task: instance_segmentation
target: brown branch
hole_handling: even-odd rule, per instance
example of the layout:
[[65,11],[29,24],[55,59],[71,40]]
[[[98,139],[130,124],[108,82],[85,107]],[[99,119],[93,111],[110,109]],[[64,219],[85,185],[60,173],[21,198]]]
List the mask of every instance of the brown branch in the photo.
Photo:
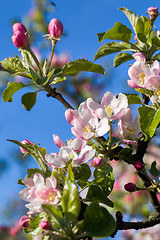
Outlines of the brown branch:
[[160,214],[159,214],[156,216],[154,216],[148,219],[143,221],[131,222],[125,222],[124,223],[122,214],[120,211],[116,212],[117,228],[113,234],[111,236],[113,239],[114,237],[118,231],[119,230],[124,230],[133,229],[137,230],[150,227],[154,226],[158,224],[160,224]]

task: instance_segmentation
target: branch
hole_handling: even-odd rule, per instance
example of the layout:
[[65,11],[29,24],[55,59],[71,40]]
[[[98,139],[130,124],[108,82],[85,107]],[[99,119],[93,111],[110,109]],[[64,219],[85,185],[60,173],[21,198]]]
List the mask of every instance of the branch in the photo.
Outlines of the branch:
[[137,230],[150,227],[154,226],[160,223],[160,214],[159,214],[156,216],[154,216],[148,219],[143,221],[131,222],[125,222],[124,223],[122,214],[120,211],[116,212],[117,225],[117,229],[116,230],[111,236],[113,239],[114,237],[118,231],[119,230],[124,230],[133,229]]

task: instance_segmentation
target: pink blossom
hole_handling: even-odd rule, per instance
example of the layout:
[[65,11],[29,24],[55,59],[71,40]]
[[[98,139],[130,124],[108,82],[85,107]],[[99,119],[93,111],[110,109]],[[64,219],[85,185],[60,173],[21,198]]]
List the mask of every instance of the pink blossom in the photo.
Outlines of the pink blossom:
[[95,167],[99,167],[101,164],[103,160],[103,159],[99,157],[95,157],[91,162],[91,166]]
[[101,119],[105,118],[111,120],[115,120],[121,118],[123,115],[128,106],[128,102],[127,98],[124,94],[120,93],[117,98],[110,92],[109,91],[105,93],[101,101],[101,105],[95,102],[93,99],[89,98],[87,100],[87,104],[88,108],[94,112],[99,119]]
[[139,124],[139,120],[138,115],[132,122],[132,114],[130,109],[128,108],[123,116],[118,122],[118,128],[114,133],[116,137],[121,139],[128,144],[138,145],[137,144],[137,140],[141,138],[142,135],[140,129]]
[[[29,140],[22,140],[21,143],[25,145],[26,144],[34,145],[33,144],[33,142]],[[20,147],[20,151],[24,154],[28,153],[27,152],[24,148]]]
[[27,34],[27,30],[23,24],[19,23],[15,23],[12,28],[13,28],[13,33],[18,32],[16,31],[24,32],[22,33]]
[[150,7],[146,10],[148,10],[148,14],[149,14],[151,20],[155,20],[158,16],[159,15],[158,8],[159,7]]
[[52,204],[53,205],[57,205],[59,201],[60,195],[61,197],[60,193],[56,187],[57,183],[55,177],[53,176],[49,177],[51,178],[46,178],[46,181],[44,178],[40,173],[35,173],[32,178],[27,178],[26,176],[23,180],[23,182],[27,187],[20,191],[18,196],[29,203],[25,205],[29,210],[28,214],[32,214],[34,213],[41,212],[42,210],[41,205],[44,203]]
[[45,220],[40,222],[40,227],[45,230],[46,230],[50,229],[51,225],[49,221]]
[[19,221],[19,225],[22,227],[28,227],[30,223],[30,219],[28,215],[23,215]]
[[144,61],[145,63],[146,59],[143,53],[139,52],[136,53],[134,53],[133,56],[135,59],[135,60],[141,62],[139,61]]
[[55,39],[56,39],[60,38],[63,32],[63,26],[61,22],[56,18],[53,18],[50,22],[48,26],[48,29],[50,36],[54,38]]
[[13,43],[16,47],[25,49],[26,48],[30,45],[29,44],[28,38],[24,32],[20,31],[16,31],[12,36],[12,41]]
[[147,77],[146,75],[146,80],[144,86],[146,88],[153,91],[157,91],[157,93],[160,89],[160,68],[159,63],[157,60],[155,61],[154,62],[150,68],[150,72],[149,73]]

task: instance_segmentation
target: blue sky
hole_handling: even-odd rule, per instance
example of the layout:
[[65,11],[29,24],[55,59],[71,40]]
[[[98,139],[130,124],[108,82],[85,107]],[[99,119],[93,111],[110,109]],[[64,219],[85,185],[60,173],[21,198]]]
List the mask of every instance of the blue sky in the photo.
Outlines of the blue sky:
[[[37,99],[37,103],[33,109],[29,112],[24,109],[21,104],[21,95],[23,94],[23,90],[14,95],[14,101],[11,103],[4,103],[0,97],[0,109],[1,113],[0,122],[0,155],[8,158],[10,163],[13,167],[12,169],[1,177],[1,190],[4,193],[0,195],[1,209],[6,200],[14,194],[17,194],[20,188],[17,184],[17,179],[24,176],[14,165],[13,160],[11,155],[11,151],[16,148],[12,143],[6,142],[6,139],[14,139],[19,140],[28,139],[40,144],[47,149],[48,153],[55,151],[56,149],[53,143],[52,136],[53,133],[58,134],[63,140],[70,139],[71,135],[69,124],[65,121],[64,113],[65,109],[60,103],[53,99],[47,98],[44,93],[40,93]],[[97,40],[96,33],[106,31],[113,26],[117,20],[130,27],[130,23],[122,12],[117,8],[122,7],[126,7],[138,14],[143,15],[149,6],[155,6],[159,7],[160,3],[156,0],[140,0],[142,1],[114,0],[111,1],[103,0],[98,1],[94,0],[84,0],[78,1],[72,0],[68,1],[64,0],[57,0],[55,2],[57,6],[56,11],[51,15],[48,21],[52,18],[56,17],[63,23],[65,31],[67,32],[67,36],[57,45],[59,53],[64,51],[69,52],[73,60],[84,57],[92,61],[96,52],[100,46]],[[1,29],[0,46],[0,60],[18,53],[17,48],[11,42],[12,29],[10,25],[10,20],[15,17],[21,19],[28,12],[32,5],[32,2],[28,0],[17,0],[13,1],[7,0],[1,0],[0,15],[0,25]],[[127,79],[128,64],[123,64],[123,65],[114,70],[114,82],[112,92],[117,94],[120,90],[116,87],[121,85],[121,80]],[[109,56],[95,62],[104,65],[106,60],[113,61],[113,56]],[[157,29],[159,26],[159,19],[156,22]],[[31,162],[31,167],[33,166],[33,162]],[[108,89],[104,89],[105,93]],[[0,223],[4,222],[1,219]]]

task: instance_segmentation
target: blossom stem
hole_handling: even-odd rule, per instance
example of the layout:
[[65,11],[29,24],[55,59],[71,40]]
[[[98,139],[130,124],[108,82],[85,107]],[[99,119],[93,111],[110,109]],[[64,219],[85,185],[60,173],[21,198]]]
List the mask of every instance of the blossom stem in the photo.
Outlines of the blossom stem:
[[46,72],[46,74],[47,76],[50,70],[52,60],[54,53],[55,48],[57,41],[58,40],[54,39],[50,41],[52,41],[52,48],[50,58]]
[[109,134],[108,148],[109,151],[111,149],[112,137],[112,122],[109,122],[110,127]]
[[39,71],[40,77],[42,78],[43,77],[43,73],[39,62],[36,56],[30,47],[26,48],[26,50],[30,53],[36,64]]

